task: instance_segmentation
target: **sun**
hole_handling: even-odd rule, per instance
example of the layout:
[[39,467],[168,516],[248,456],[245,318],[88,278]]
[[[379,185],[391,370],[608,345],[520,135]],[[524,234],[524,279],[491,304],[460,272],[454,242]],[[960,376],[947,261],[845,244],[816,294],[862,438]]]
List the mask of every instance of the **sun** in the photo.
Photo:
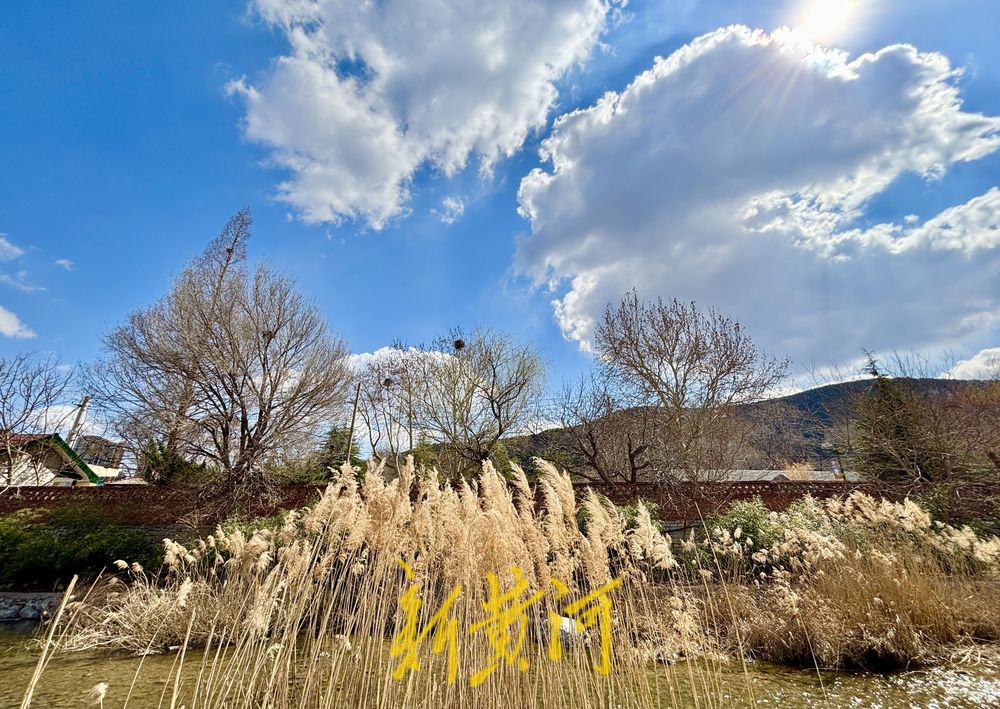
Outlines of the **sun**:
[[792,25],[793,29],[814,42],[829,42],[841,38],[850,31],[859,18],[859,11],[862,0],[806,0]]

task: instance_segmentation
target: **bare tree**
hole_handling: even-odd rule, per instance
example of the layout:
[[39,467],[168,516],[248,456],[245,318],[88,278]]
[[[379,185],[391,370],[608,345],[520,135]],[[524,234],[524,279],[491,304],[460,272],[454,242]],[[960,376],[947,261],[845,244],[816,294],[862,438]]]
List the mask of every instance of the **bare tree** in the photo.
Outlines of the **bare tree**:
[[30,352],[7,359],[0,359],[0,450],[3,479],[6,485],[23,484],[40,484],[40,471],[31,458],[22,454],[26,435],[53,433],[67,423],[75,409],[67,400],[74,375],[73,369],[62,365],[54,355],[39,356]]
[[168,425],[164,447],[168,456],[175,453],[184,435],[185,424],[188,420],[186,413],[194,403],[194,380],[188,372],[193,371],[209,344],[208,338],[199,336],[197,330],[211,330],[211,319],[213,312],[217,310],[229,279],[235,269],[241,269],[246,261],[246,244],[252,233],[252,219],[248,209],[244,208],[231,217],[222,231],[206,248],[202,254],[186,271],[183,277],[192,285],[197,281],[202,281],[196,288],[209,302],[209,308],[199,315],[193,335],[187,338],[186,348],[178,354],[188,359],[187,366],[181,367],[182,389],[177,398],[175,414]]
[[477,475],[483,462],[492,456],[503,437],[529,424],[537,416],[543,368],[540,358],[530,345],[520,343],[510,337],[488,329],[478,328],[466,339],[457,331],[438,339],[432,347],[421,349],[420,355],[409,358],[418,373],[413,378],[412,407],[416,428],[427,438],[439,444],[442,450],[438,457],[447,471],[454,475]]
[[[192,419],[195,396],[194,370],[211,343],[206,333],[212,330],[212,312],[218,310],[222,293],[245,279],[246,243],[251,235],[252,220],[248,209],[236,213],[200,256],[186,267],[167,293],[151,306],[131,313],[125,322],[104,336],[105,356],[84,369],[85,387],[93,394],[97,411],[109,418],[117,433],[128,443],[141,474],[152,482],[168,482],[185,475],[170,471],[178,469],[191,473],[199,469],[191,464],[195,457],[189,444],[199,435]],[[199,312],[184,307],[186,292],[194,290],[208,305]]]
[[96,400],[115,417],[122,435],[129,435],[138,449],[156,440],[186,460],[211,464],[225,477],[225,489],[247,494],[266,489],[264,462],[287,448],[301,447],[303,437],[317,435],[339,411],[347,397],[348,376],[345,343],[331,335],[319,311],[298,292],[293,281],[261,265],[252,274],[243,264],[245,241],[249,234],[249,214],[240,213],[197,261],[183,272],[166,296],[152,306],[136,312],[104,338],[106,355],[90,372]]
[[413,380],[417,367],[410,361],[417,354],[398,343],[367,363],[355,376],[360,386],[359,392],[358,413],[372,456],[386,460],[393,469],[398,469],[402,454],[414,447],[412,405]]
[[483,462],[497,452],[502,438],[529,425],[537,414],[543,369],[540,359],[531,347],[492,330],[477,329],[467,339],[458,330],[436,339],[430,346],[409,347],[399,343],[373,360],[358,374],[361,390],[358,414],[366,431],[373,454],[396,466],[401,455],[425,444],[433,446],[443,472],[451,476],[477,474]]
[[565,385],[555,400],[555,418],[562,426],[554,435],[551,445],[570,472],[587,479],[614,483],[647,481],[652,478],[655,463],[660,453],[660,442],[657,434],[658,408],[648,406],[628,407],[623,405],[621,394],[615,391],[608,380],[599,374],[591,373],[582,377],[576,385]]
[[807,464],[815,466],[821,456],[825,433],[821,412],[815,413],[802,411],[784,401],[778,399],[743,408],[740,413],[750,427],[746,465],[748,469],[782,470],[793,464]]
[[739,416],[737,406],[763,399],[784,376],[788,363],[767,357],[755,345],[739,323],[713,310],[700,311],[694,303],[686,304],[675,300],[642,302],[633,289],[619,303],[608,306],[596,332],[596,348],[605,374],[627,392],[631,406],[656,406],[659,410],[659,435],[668,453],[660,471],[661,476],[696,481],[720,477],[732,468],[743,453],[750,426]]
[[[217,464],[232,482],[241,485],[253,478],[264,458],[315,433],[318,426],[325,425],[338,414],[347,397],[346,346],[329,334],[325,321],[314,306],[306,302],[290,280],[261,266],[243,288],[229,287],[218,301],[213,325],[204,332],[209,346],[188,373],[194,384],[195,397],[188,417],[196,433],[187,443],[198,456]],[[200,315],[205,302],[194,288],[183,292],[191,299],[187,306]]]

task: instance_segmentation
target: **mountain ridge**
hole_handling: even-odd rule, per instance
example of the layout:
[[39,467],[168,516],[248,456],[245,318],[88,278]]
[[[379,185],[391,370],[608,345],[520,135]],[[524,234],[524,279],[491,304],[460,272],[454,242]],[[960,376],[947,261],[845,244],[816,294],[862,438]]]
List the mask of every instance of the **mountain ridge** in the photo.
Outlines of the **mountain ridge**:
[[[751,423],[753,431],[752,438],[771,440],[773,448],[781,453],[759,451],[755,461],[758,467],[765,469],[781,468],[776,459],[783,458],[785,463],[801,461],[829,467],[830,461],[838,456],[830,440],[830,434],[836,421],[846,421],[856,411],[858,398],[871,388],[874,377],[822,385],[794,393],[736,406],[741,415]],[[533,457],[553,458],[554,447],[565,427],[555,427],[530,434],[503,438],[509,457],[526,463]],[[932,378],[901,378],[892,379],[925,396],[942,393],[951,394],[965,387],[981,385],[982,381]],[[631,407],[622,411],[630,411],[641,407]]]

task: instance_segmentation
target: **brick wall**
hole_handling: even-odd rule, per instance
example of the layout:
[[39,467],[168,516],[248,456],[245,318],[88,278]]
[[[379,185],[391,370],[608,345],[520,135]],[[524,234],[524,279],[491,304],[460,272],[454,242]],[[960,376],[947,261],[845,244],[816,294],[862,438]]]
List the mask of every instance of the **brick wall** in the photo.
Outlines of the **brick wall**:
[[[55,509],[68,506],[87,506],[106,514],[123,525],[151,530],[158,536],[171,530],[212,528],[219,520],[205,510],[210,508],[196,490],[155,486],[111,486],[82,488],[32,487],[8,488],[0,493],[0,515],[27,508]],[[726,483],[707,483],[696,486],[680,484],[666,487],[643,483],[622,485],[596,484],[591,485],[617,504],[628,504],[640,497],[657,503],[659,516],[666,521],[689,521],[708,516],[736,501],[760,497],[768,509],[781,510],[807,494],[816,498],[843,497],[855,490],[862,490],[870,495],[898,501],[926,490],[918,486],[851,482],[758,481]],[[995,510],[1000,490],[999,485],[972,484],[952,488],[951,521],[960,523]],[[256,516],[268,516],[280,509],[295,509],[307,504],[318,496],[320,488],[309,486],[289,486],[279,488],[274,501],[253,511]]]
[[[808,495],[818,499],[845,497],[854,491],[861,491],[873,497],[896,501],[930,492],[928,487],[914,484],[817,481],[750,481],[746,482],[726,482],[661,486],[645,483],[618,485],[603,483],[588,484],[619,505],[632,503],[639,497],[656,503],[659,517],[665,521],[690,521],[705,518],[740,500],[750,500],[758,496],[769,510],[782,511],[795,501]],[[1000,496],[1000,484],[966,484],[951,488],[946,494],[950,495],[948,521],[960,524],[987,514],[995,514]]]
[[[194,489],[154,486],[128,485],[110,485],[101,487],[24,487],[8,488],[0,493],[0,514],[31,508],[57,509],[72,506],[89,507],[107,515],[123,525],[172,528],[177,525],[195,527],[214,526],[218,521],[218,515],[206,511],[214,507]],[[320,488],[309,486],[287,486],[278,489],[274,500],[253,510],[254,516],[269,516],[281,509],[293,509],[302,507],[318,497]]]

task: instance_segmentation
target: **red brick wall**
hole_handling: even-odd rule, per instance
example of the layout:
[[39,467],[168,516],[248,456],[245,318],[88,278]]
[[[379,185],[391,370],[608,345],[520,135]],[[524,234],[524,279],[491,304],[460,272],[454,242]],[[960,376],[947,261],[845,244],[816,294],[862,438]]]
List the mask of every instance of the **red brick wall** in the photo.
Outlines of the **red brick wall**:
[[[817,498],[845,496],[855,489],[875,496],[896,501],[920,493],[922,487],[868,483],[782,481],[770,482],[708,483],[695,486],[684,484],[665,487],[648,484],[614,485],[597,483],[592,486],[618,504],[628,504],[641,497],[657,503],[659,517],[664,520],[694,520],[711,515],[735,501],[760,497],[769,509],[781,510],[807,494]],[[129,526],[167,527],[176,525],[200,528],[213,526],[218,520],[205,513],[206,505],[196,490],[171,487],[110,485],[83,488],[31,487],[9,488],[0,493],[0,515],[26,508],[57,508],[74,505],[90,506]],[[956,487],[952,491],[952,521],[963,522],[996,509],[1000,486],[980,484]],[[275,501],[253,511],[259,516],[268,516],[280,509],[295,509],[307,504],[318,496],[319,488],[308,486],[279,487]]]
[[[56,509],[69,506],[87,506],[106,514],[122,524],[132,526],[156,526],[187,525],[201,527],[214,525],[218,520],[205,512],[208,507],[196,489],[155,486],[126,485],[109,485],[100,487],[26,487],[8,488],[0,493],[0,514],[6,514],[20,509],[35,508]],[[286,486],[278,489],[276,498],[273,503],[259,506],[253,513],[257,516],[268,516],[281,509],[292,509],[301,507],[318,497],[319,488],[308,486]]]
[[[639,497],[656,503],[658,516],[665,521],[696,520],[710,516],[737,501],[759,497],[768,509],[779,511],[786,509],[791,503],[808,495],[818,499],[845,497],[856,489],[874,497],[895,501],[929,492],[927,487],[909,484],[846,482],[782,481],[755,481],[751,482],[726,482],[661,486],[645,483],[618,485],[602,483],[590,484],[618,505],[632,503]],[[966,484],[951,488],[948,520],[955,523],[963,523],[986,514],[995,513],[1000,496],[1000,485],[988,484]]]

